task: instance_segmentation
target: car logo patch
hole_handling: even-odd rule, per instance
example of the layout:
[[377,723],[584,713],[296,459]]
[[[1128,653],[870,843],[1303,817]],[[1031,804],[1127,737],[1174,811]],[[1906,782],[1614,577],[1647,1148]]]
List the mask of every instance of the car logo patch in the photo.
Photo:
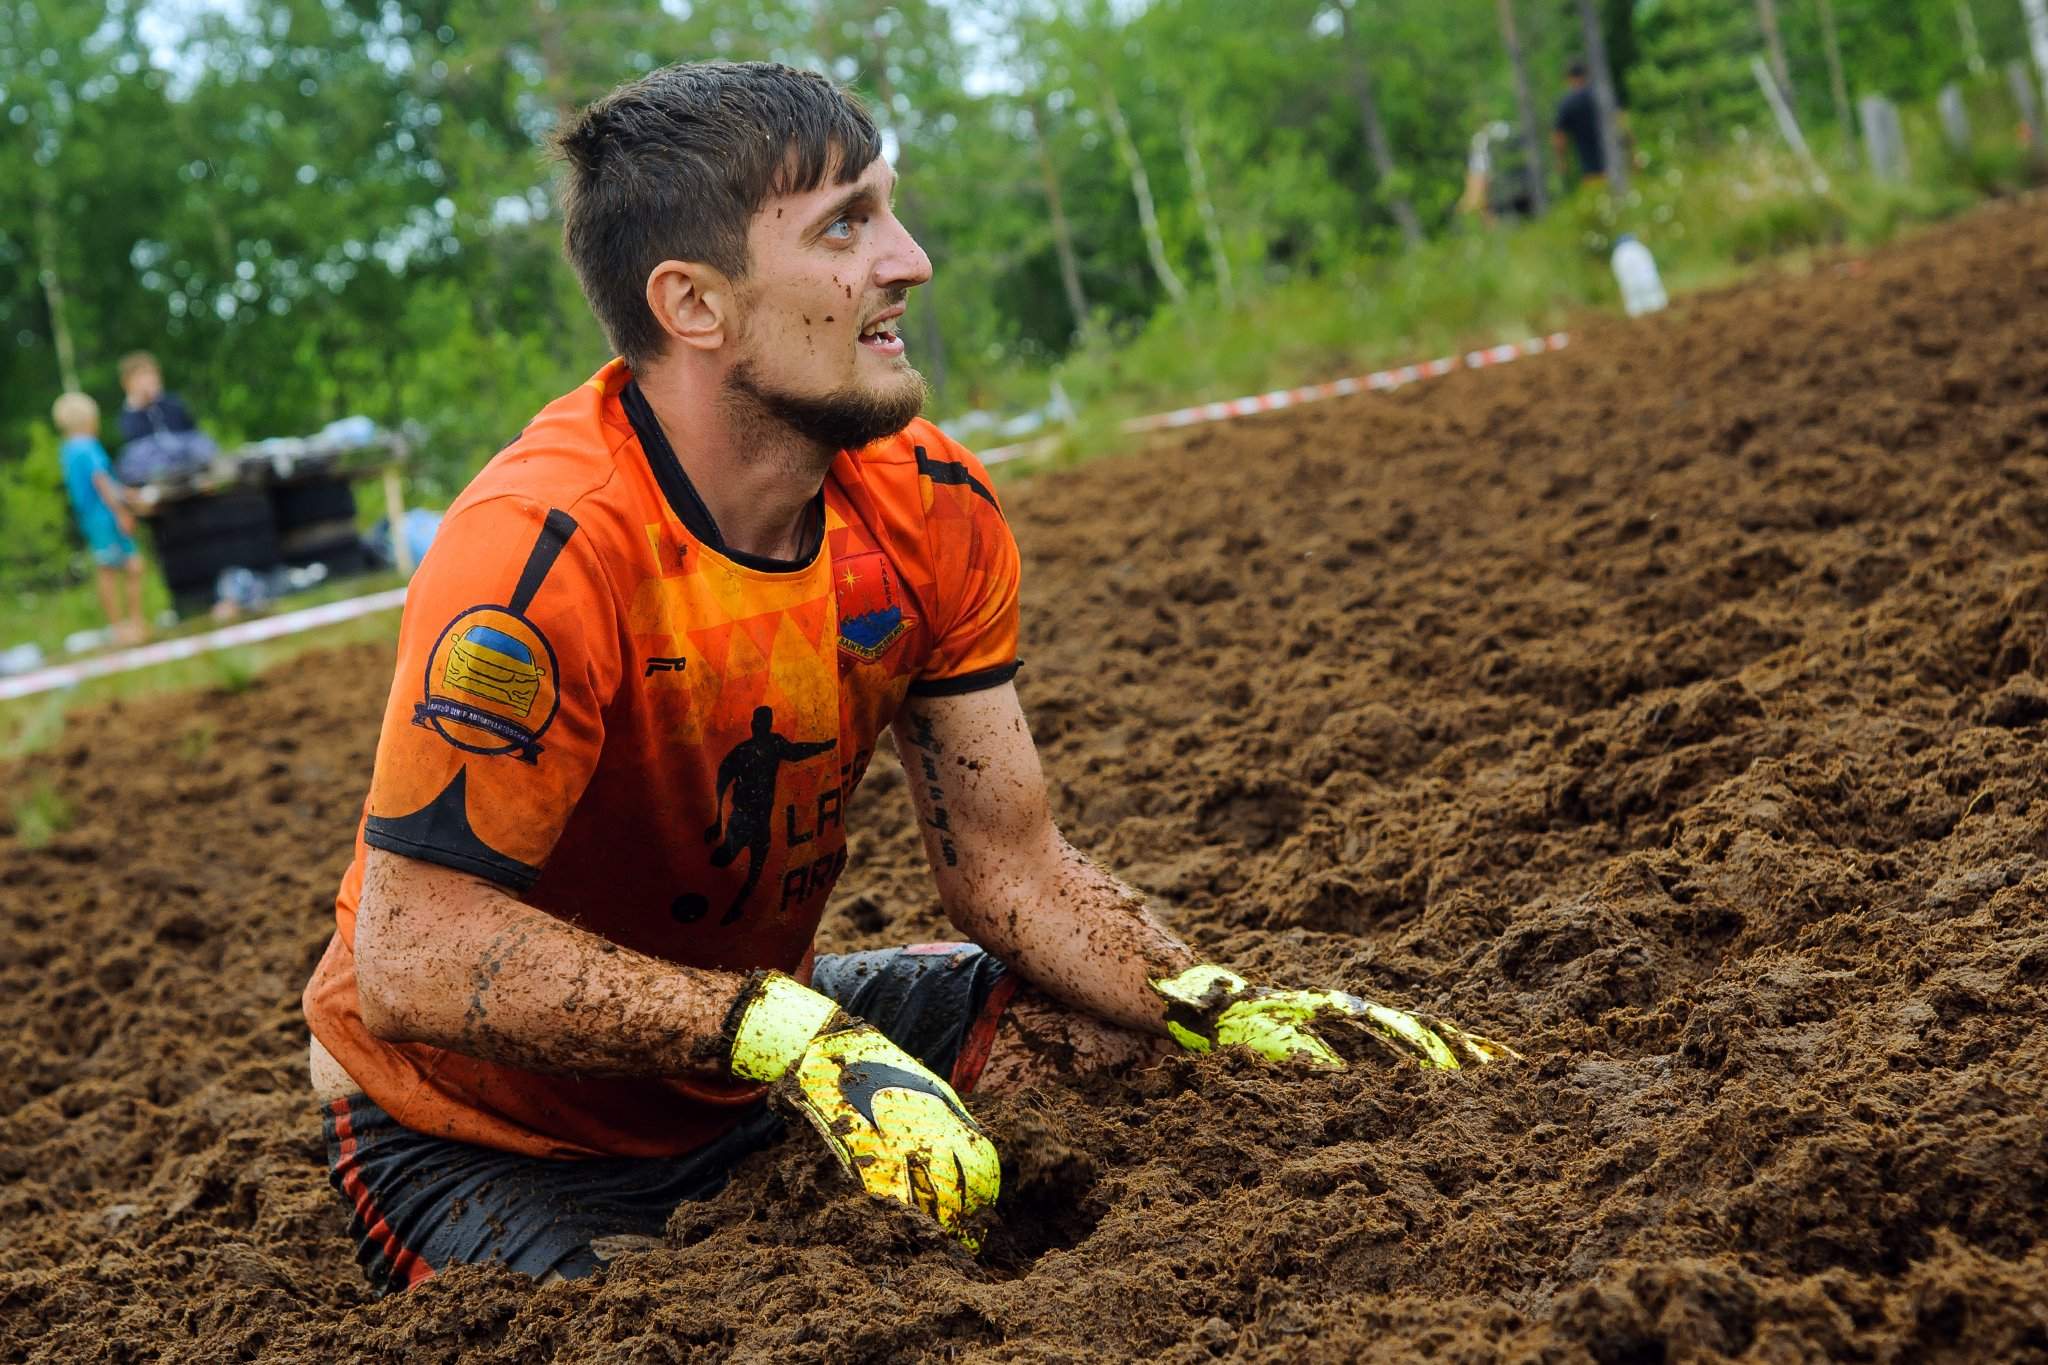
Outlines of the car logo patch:
[[543,750],[538,740],[552,722],[559,702],[557,663],[550,642],[530,621],[506,606],[478,606],[461,613],[445,627],[428,661],[423,684],[424,698],[414,706],[413,723],[433,730],[455,747],[480,755],[510,755],[532,764]]

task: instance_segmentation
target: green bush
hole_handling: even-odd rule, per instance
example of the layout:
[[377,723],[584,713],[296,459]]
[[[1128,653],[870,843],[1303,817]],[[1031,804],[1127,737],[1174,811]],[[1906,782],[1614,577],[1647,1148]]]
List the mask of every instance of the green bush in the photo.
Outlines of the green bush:
[[1851,219],[1846,209],[1837,199],[1822,193],[1805,194],[1768,200],[1729,221],[1719,235],[1719,247],[1735,262],[1751,263],[1791,251],[1839,244],[1847,238]]
[[1858,245],[1875,246],[1889,242],[1910,226],[1941,221],[1967,209],[1979,197],[1958,185],[1909,182],[1895,185],[1864,182],[1851,188],[1852,238]]
[[1949,165],[1947,180],[1973,197],[1988,197],[2017,193],[2039,182],[2039,163],[2015,140],[1992,146],[1979,145]]
[[63,484],[58,437],[46,423],[31,427],[25,456],[15,461],[0,459],[0,525],[7,529],[0,541],[0,582],[18,588],[49,588],[76,581],[83,574],[83,556]]

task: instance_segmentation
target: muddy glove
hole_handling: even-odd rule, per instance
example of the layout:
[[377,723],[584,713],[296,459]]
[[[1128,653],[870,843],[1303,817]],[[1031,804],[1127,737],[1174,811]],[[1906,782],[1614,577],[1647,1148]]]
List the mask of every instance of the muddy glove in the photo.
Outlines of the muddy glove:
[[734,1076],[768,1083],[812,1124],[843,1165],[869,1192],[922,1209],[975,1250],[980,1238],[962,1228],[967,1217],[996,1199],[1001,1184],[996,1148],[949,1085],[871,1025],[843,1013],[832,1000],[777,972],[761,973],[736,1006],[730,1066]]
[[1316,1024],[1348,1020],[1364,1027],[1397,1054],[1430,1068],[1455,1069],[1520,1056],[1505,1046],[1434,1019],[1407,1013],[1337,991],[1279,990],[1253,986],[1229,969],[1205,963],[1149,984],[1167,1001],[1167,1028],[1176,1041],[1191,1051],[1206,1052],[1217,1046],[1242,1045],[1272,1061],[1300,1058],[1320,1067],[1343,1070],[1347,1064],[1313,1028]]

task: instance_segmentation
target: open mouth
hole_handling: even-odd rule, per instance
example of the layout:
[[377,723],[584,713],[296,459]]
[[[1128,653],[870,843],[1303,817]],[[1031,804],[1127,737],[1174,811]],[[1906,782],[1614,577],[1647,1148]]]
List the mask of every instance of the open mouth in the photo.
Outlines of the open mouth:
[[886,355],[901,355],[905,349],[900,334],[898,317],[890,316],[871,323],[860,333],[858,339],[861,345]]

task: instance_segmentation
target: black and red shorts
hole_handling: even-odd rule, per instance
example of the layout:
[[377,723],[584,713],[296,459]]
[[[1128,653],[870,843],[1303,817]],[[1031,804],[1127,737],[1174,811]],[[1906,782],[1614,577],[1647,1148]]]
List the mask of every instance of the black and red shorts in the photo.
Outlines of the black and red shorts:
[[[331,1182],[351,1210],[350,1231],[367,1278],[380,1294],[407,1288],[450,1265],[493,1262],[539,1277],[552,1272],[566,1279],[590,1275],[618,1250],[657,1243],[676,1204],[717,1194],[738,1162],[784,1136],[784,1122],[763,1102],[720,1138],[680,1157],[552,1160],[426,1136],[405,1128],[360,1094],[328,1104],[324,1118]],[[1018,981],[999,961],[971,944],[931,944],[817,958],[811,984],[852,1014],[876,1026],[963,1094],[971,1092],[987,1061],[995,1030]]]

